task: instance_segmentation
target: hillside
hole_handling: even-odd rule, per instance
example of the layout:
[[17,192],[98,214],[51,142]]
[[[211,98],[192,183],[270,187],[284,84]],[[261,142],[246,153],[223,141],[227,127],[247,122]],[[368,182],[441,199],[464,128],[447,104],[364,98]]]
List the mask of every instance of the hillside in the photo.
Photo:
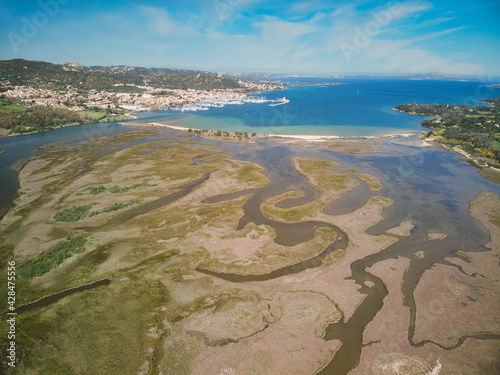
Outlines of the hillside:
[[[495,164],[496,168],[500,159],[500,112],[498,106],[479,106],[473,107],[466,105],[432,104],[414,104],[402,104],[395,107],[396,110],[406,113],[418,115],[431,116],[436,117],[433,119],[426,119],[422,121],[422,126],[433,129],[425,133],[424,138],[435,137],[438,142],[453,146],[460,146],[471,155],[495,160]],[[481,100],[483,102],[494,104],[500,103],[500,97]]]
[[[496,98],[483,99],[478,101],[488,103],[493,105],[496,106],[500,105],[500,97],[494,97]],[[500,85],[498,85],[499,86],[500,88]],[[492,86],[494,86],[493,84]]]
[[51,89],[66,89],[68,85],[80,90],[86,91],[91,89],[111,91],[116,91],[116,85],[130,85],[160,87],[176,89],[200,89],[204,90],[234,88],[240,88],[239,80],[228,78],[222,75],[208,72],[158,68],[149,68],[122,66],[100,66],[88,67],[75,63],[54,64],[40,61],[29,61],[21,59],[0,61],[0,84],[6,85],[6,80],[13,86],[27,86]]

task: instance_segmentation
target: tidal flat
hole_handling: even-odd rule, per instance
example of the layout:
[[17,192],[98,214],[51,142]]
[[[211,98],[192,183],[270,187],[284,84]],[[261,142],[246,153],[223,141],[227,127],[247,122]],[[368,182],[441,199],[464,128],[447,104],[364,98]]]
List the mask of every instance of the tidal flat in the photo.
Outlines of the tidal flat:
[[[397,139],[339,139],[316,142],[282,138],[257,138],[250,143],[220,142],[175,130],[131,128],[129,132],[90,140],[71,147],[48,148],[25,164],[19,173],[20,188],[10,209],[0,222],[2,275],[7,275],[7,261],[14,259],[19,272],[16,284],[18,313],[17,335],[18,361],[14,369],[1,362],[7,374],[298,374],[417,374],[498,373],[500,369],[500,284],[498,280],[500,252],[500,188],[454,154],[423,146],[417,136],[402,143]],[[0,344],[7,349],[7,325],[0,325]],[[0,293],[7,294],[7,282],[0,284]],[[2,298],[1,312],[8,308]]]

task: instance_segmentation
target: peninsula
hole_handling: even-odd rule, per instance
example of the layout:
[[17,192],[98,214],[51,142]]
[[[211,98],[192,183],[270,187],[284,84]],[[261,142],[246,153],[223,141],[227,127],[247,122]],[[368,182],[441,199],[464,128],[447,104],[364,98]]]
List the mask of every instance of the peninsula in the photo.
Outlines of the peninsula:
[[500,98],[479,100],[492,106],[485,106],[455,105],[443,104],[406,104],[398,105],[393,109],[406,113],[418,115],[431,116],[435,118],[423,120],[422,127],[431,129],[422,135],[422,139],[432,140],[446,147],[465,155],[471,163],[481,169],[484,176],[500,183],[500,172],[496,173],[490,169],[500,169],[500,109],[499,104]]
[[211,72],[170,69],[130,67],[126,66],[87,67],[77,63],[63,63],[58,65],[45,62],[17,59],[0,61],[0,128],[4,129],[3,133],[20,134],[47,130],[64,125],[78,124],[89,122],[132,119],[131,112],[165,109],[201,102],[221,102],[246,100],[249,93],[283,89],[283,85],[276,83],[247,82]]

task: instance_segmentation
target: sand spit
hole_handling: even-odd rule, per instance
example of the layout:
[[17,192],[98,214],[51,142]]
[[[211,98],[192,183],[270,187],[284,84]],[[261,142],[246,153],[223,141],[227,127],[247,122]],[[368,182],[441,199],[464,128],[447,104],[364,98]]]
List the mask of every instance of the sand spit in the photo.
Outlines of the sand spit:
[[[393,133],[384,135],[370,136],[349,136],[327,135],[298,135],[276,134],[255,134],[259,138],[284,138],[291,141],[296,140],[302,140],[318,142],[322,142],[330,140],[347,139],[391,139],[400,137],[405,138],[411,137],[415,132],[409,133]],[[155,128],[153,127],[181,130],[187,133],[190,129],[193,131],[203,131],[203,129],[182,127],[173,125],[154,122],[143,123],[137,122],[123,122],[122,125],[125,126],[136,127]],[[232,131],[228,133],[235,134]],[[215,132],[216,130],[209,130]]]

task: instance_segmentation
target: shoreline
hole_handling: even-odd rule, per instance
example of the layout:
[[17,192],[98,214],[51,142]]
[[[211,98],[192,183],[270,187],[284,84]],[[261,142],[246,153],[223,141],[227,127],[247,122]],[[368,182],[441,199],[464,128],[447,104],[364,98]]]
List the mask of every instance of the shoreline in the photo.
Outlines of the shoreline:
[[[14,134],[8,133],[4,135],[6,136],[0,136],[0,140],[2,138],[4,138],[34,134],[38,134],[48,132],[52,130],[57,130],[62,128],[91,124],[96,123],[94,124],[104,123],[115,122],[129,120],[137,119],[136,115],[128,114],[126,115],[132,118],[128,119],[107,120],[111,117],[105,117],[100,120],[93,122],[74,123],[64,124],[59,126],[53,127],[41,131],[27,132]],[[131,112],[134,113],[136,112]]]
[[77,126],[86,124],[88,123],[81,123],[83,124],[77,123],[72,123],[68,124],[64,124],[60,126],[54,127],[41,131],[27,132],[14,134],[8,133],[7,132],[6,136],[0,138],[6,138],[11,137],[28,135],[33,134],[38,134],[48,132],[52,130],[55,130],[63,128]]
[[[257,134],[257,137],[251,137],[254,138],[285,138],[313,141],[326,141],[334,139],[389,139],[401,137],[408,138],[418,133],[420,131],[412,131],[414,132],[402,133],[398,133],[369,136],[354,136],[332,135],[306,135],[308,134],[300,135],[278,134]],[[190,128],[192,131],[201,131],[204,129],[191,128],[153,122],[145,123],[130,123],[120,122],[120,125],[131,127],[141,127],[164,128],[188,132]],[[235,131],[228,131],[230,133],[234,135]],[[205,129],[206,130],[216,132],[216,130]]]

